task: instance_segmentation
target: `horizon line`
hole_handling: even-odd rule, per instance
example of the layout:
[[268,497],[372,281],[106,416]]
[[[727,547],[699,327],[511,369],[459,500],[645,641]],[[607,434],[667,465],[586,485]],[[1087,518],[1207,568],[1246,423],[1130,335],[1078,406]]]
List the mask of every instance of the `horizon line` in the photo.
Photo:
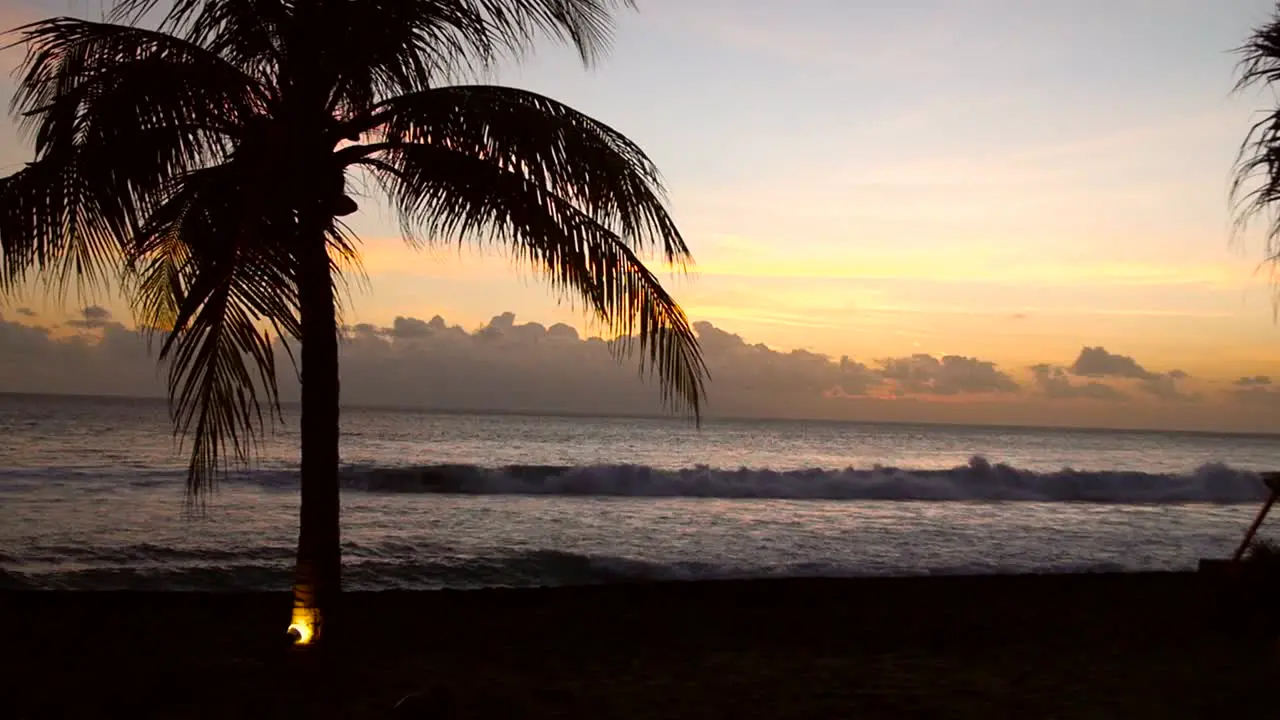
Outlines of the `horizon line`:
[[[706,415],[701,418],[704,425],[708,420],[731,423],[775,423],[940,428],[963,428],[989,430],[1008,430],[1089,434],[1126,434],[1149,435],[1156,434],[1213,437],[1280,439],[1280,432],[1174,429],[1147,427],[1109,427],[1078,425],[1053,425],[935,421],[886,420],[729,415]],[[655,413],[598,413],[555,410],[485,409],[480,408],[412,406],[372,403],[355,403],[340,406],[342,410],[413,413],[426,415],[537,418],[630,420],[658,420],[686,424],[696,432],[693,422],[675,414]],[[78,400],[136,401],[167,403],[169,398],[161,396],[141,396],[113,394],[49,393],[0,391],[0,397],[51,398]],[[301,403],[297,401],[280,402],[281,407],[299,407]]]

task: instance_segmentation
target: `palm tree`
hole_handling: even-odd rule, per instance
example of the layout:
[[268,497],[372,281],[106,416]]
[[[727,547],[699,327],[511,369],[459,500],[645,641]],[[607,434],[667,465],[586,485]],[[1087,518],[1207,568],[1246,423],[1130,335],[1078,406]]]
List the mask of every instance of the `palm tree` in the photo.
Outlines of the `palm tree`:
[[[1267,258],[1275,268],[1280,259],[1280,201],[1280,105],[1269,110],[1249,129],[1238,151],[1230,193],[1236,219],[1236,229],[1239,233],[1260,216],[1269,216],[1269,225],[1265,234]],[[1244,45],[1235,51],[1239,57],[1238,74],[1235,91],[1240,92],[1261,87],[1275,90],[1280,83],[1280,2],[1270,21],[1254,29]]]
[[[1240,234],[1259,216],[1268,217],[1268,226],[1265,232],[1265,259],[1271,267],[1273,280],[1280,279],[1276,272],[1280,267],[1280,106],[1272,108],[1250,127],[1238,150],[1230,192],[1231,201],[1235,215],[1235,231]],[[1280,83],[1280,1],[1270,20],[1252,31],[1245,44],[1235,50],[1239,58],[1237,82],[1234,89],[1237,93],[1260,87],[1275,90]],[[1266,473],[1263,480],[1270,489],[1270,494],[1247,531],[1232,560],[1238,562],[1245,558],[1258,529],[1280,496],[1280,479],[1273,473]],[[1280,304],[1273,308],[1280,313]],[[1273,300],[1280,301],[1279,294]]]
[[161,336],[176,434],[190,442],[188,498],[199,503],[229,467],[247,461],[266,426],[281,420],[272,335],[299,343],[301,402],[301,509],[292,630],[298,642],[318,641],[340,591],[338,295],[334,288],[359,267],[359,240],[341,219],[358,209],[348,190],[360,180],[389,200],[410,244],[471,243],[503,249],[544,273],[555,290],[582,303],[615,336],[620,354],[639,346],[642,371],[658,378],[667,407],[698,417],[704,397],[705,366],[688,319],[641,258],[655,251],[669,264],[684,268],[693,258],[670,216],[657,169],[641,148],[609,126],[542,95],[509,87],[469,84],[505,59],[517,58],[543,35],[570,43],[588,66],[607,48],[614,10],[633,6],[630,0],[183,0],[158,13],[156,0],[120,0],[102,23],[59,16],[15,29],[27,52],[13,106],[34,139],[35,160],[0,182],[0,290],[10,290],[36,276],[54,287],[115,281],[132,303],[138,326]]

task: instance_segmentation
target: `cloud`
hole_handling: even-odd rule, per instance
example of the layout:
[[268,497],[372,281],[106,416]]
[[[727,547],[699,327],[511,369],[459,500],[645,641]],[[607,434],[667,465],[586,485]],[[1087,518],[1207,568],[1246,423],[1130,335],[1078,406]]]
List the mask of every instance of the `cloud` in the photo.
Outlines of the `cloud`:
[[1270,376],[1257,375],[1242,377],[1232,383],[1232,388],[1226,392],[1227,397],[1233,401],[1245,407],[1273,410],[1280,407],[1280,389],[1275,386]]
[[1084,347],[1069,369],[1072,374],[1084,377],[1111,377],[1135,379],[1149,379],[1156,376],[1140,365],[1133,357],[1111,353],[1102,347]]
[[425,321],[411,317],[396,317],[391,328],[385,329],[384,334],[396,339],[410,340],[426,338],[436,332],[447,330],[447,324],[443,318],[437,315],[429,321]]
[[1081,351],[1072,365],[1066,368],[1039,365],[1032,367],[1038,389],[1052,397],[1070,398],[1121,399],[1127,395],[1109,384],[1092,381],[1081,384],[1072,383],[1069,375],[1085,378],[1109,378],[1137,381],[1135,387],[1139,392],[1163,402],[1193,402],[1202,399],[1199,394],[1182,392],[1179,383],[1189,377],[1185,372],[1176,369],[1165,373],[1153,372],[1136,361],[1133,357],[1109,352],[1103,347],[1086,347]]
[[1048,397],[1058,399],[1089,399],[1107,401],[1119,401],[1127,399],[1128,395],[1113,386],[1098,381],[1089,381],[1082,383],[1073,383],[1066,368],[1047,364],[1038,364],[1030,368],[1033,374],[1035,388]]
[[997,369],[994,363],[968,357],[949,355],[939,359],[931,355],[917,354],[909,357],[889,359],[882,361],[881,375],[894,384],[894,393],[900,394],[954,395],[965,393],[1010,393],[1019,391],[1019,386],[1009,375]]
[[741,336],[724,331],[707,322],[697,322],[693,326],[699,337],[712,379],[715,396],[712,402],[723,402],[724,388],[732,388],[738,403],[752,396],[762,401],[769,396],[799,395],[813,397],[862,397],[882,382],[881,376],[869,367],[846,356],[834,362],[826,356],[802,350],[780,352],[761,344],[748,344]]
[[1230,391],[1230,397],[1237,403],[1246,407],[1267,409],[1271,410],[1280,408],[1280,392],[1266,387],[1252,387],[1250,388],[1240,388]]
[[386,329],[378,328],[377,326],[367,323],[362,323],[352,326],[343,326],[342,331],[350,335],[358,337],[365,336],[376,336],[387,333]]
[[163,394],[164,388],[156,363],[149,358],[146,338],[116,323],[103,324],[95,333],[78,334],[68,337],[54,337],[49,329],[0,320],[0,391],[19,392],[153,396]]
[[[609,344],[597,337],[583,337],[573,326],[518,322],[514,313],[503,313],[471,332],[440,318],[396,317],[388,328],[363,323],[343,328],[341,368],[344,402],[353,405],[382,405],[466,410],[635,414],[661,413],[660,396],[654,384],[640,382],[635,361],[618,363]],[[892,394],[920,397],[1016,391],[1019,386],[991,362],[958,356],[893,358],[871,365],[846,356],[837,359],[805,350],[782,351],[749,342],[706,321],[695,324],[711,376],[709,413],[724,416],[847,417],[858,402],[875,403]],[[109,312],[93,307],[84,309],[73,325],[83,331],[66,337],[39,327],[0,321],[0,391],[47,392],[163,396],[163,377],[140,334],[113,321]],[[297,400],[296,377],[281,352],[280,382],[285,401]]]
[[[388,329],[360,324],[347,329],[341,368],[344,396],[354,403],[408,405],[459,409],[599,413],[656,413],[662,409],[655,386],[638,381],[635,363],[618,363],[609,344],[597,337],[583,338],[574,327],[563,324],[518,323],[513,313],[502,313],[471,333],[438,317],[428,321],[410,317],[397,317]],[[836,360],[802,350],[786,352],[748,343],[741,337],[704,322],[695,323],[711,377],[709,410],[719,415],[784,416],[804,415],[847,398],[862,397],[884,381],[877,371],[847,357]]]
[[[711,375],[706,417],[767,417],[922,422],[975,422],[1251,429],[1275,427],[1280,386],[1223,384],[1212,405],[1191,405],[1199,397],[1183,372],[1151,373],[1147,379],[1092,379],[1074,375],[1065,364],[1035,365],[1023,387],[993,362],[974,357],[914,355],[871,361],[848,356],[830,357],[805,350],[777,350],[703,321],[695,324]],[[344,327],[340,365],[344,403],[349,406],[384,406],[472,411],[641,415],[662,413],[661,396],[652,382],[641,382],[635,360],[618,363],[606,341],[584,335],[570,325],[520,322],[513,313],[504,313],[477,327],[466,329],[440,318],[399,317],[385,326],[366,323]],[[73,331],[43,328],[10,313],[10,321],[0,320],[0,391],[164,396],[165,376],[149,352],[145,336],[90,310],[76,322],[101,326]],[[295,372],[281,348],[279,378],[284,401],[293,402],[299,397]]]
[[67,325],[73,327],[83,329],[101,329],[114,324],[111,312],[105,308],[98,306],[87,306],[80,311],[81,318],[79,319],[68,321]]
[[1201,395],[1194,393],[1184,393],[1178,386],[1178,382],[1189,377],[1186,373],[1180,370],[1174,370],[1163,374],[1154,374],[1142,380],[1138,386],[1140,390],[1162,401],[1169,402],[1194,402],[1201,399]]
[[20,307],[15,310],[17,314],[24,317],[31,318],[37,317],[37,313],[33,310],[27,307]]

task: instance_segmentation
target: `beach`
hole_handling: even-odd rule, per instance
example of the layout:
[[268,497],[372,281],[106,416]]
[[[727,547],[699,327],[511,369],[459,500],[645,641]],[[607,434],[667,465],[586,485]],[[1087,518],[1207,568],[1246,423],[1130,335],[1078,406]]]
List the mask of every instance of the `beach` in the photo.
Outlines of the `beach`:
[[401,698],[404,717],[688,717],[871,717],[1176,718],[1265,716],[1274,710],[1275,636],[1261,597],[1192,572],[924,578],[804,579],[637,584],[561,588],[349,593],[341,610],[346,632],[329,652],[297,651],[283,641],[290,596],[284,593],[113,593],[12,592],[0,595],[0,679],[4,717],[386,717]]
[[1266,492],[1255,472],[1275,466],[1275,440],[1266,437],[967,427],[717,421],[694,433],[680,423],[637,419],[464,416],[380,410],[345,412],[342,479],[345,597],[336,645],[320,653],[294,651],[285,637],[298,526],[297,441],[287,433],[266,444],[256,466],[225,479],[201,514],[183,513],[183,465],[170,440],[163,403],[148,401],[0,396],[0,429],[13,441],[0,452],[0,718],[112,717],[729,718],[1191,718],[1271,715],[1277,638],[1262,596],[1193,572],[1199,559],[1229,557]]

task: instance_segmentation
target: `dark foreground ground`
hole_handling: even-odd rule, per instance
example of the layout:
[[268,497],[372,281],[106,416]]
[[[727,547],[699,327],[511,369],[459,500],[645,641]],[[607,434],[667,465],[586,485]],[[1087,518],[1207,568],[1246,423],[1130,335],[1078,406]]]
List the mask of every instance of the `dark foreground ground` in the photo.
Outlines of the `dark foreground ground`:
[[1267,616],[1222,582],[1192,575],[1097,575],[1089,576],[738,582],[558,589],[349,595],[347,613],[352,645],[329,655],[289,651],[280,642],[289,607],[287,595],[102,594],[0,593],[0,718],[59,717],[388,717],[398,699],[415,692],[423,696],[405,717],[778,718],[1184,718],[1280,717],[1280,665]]

